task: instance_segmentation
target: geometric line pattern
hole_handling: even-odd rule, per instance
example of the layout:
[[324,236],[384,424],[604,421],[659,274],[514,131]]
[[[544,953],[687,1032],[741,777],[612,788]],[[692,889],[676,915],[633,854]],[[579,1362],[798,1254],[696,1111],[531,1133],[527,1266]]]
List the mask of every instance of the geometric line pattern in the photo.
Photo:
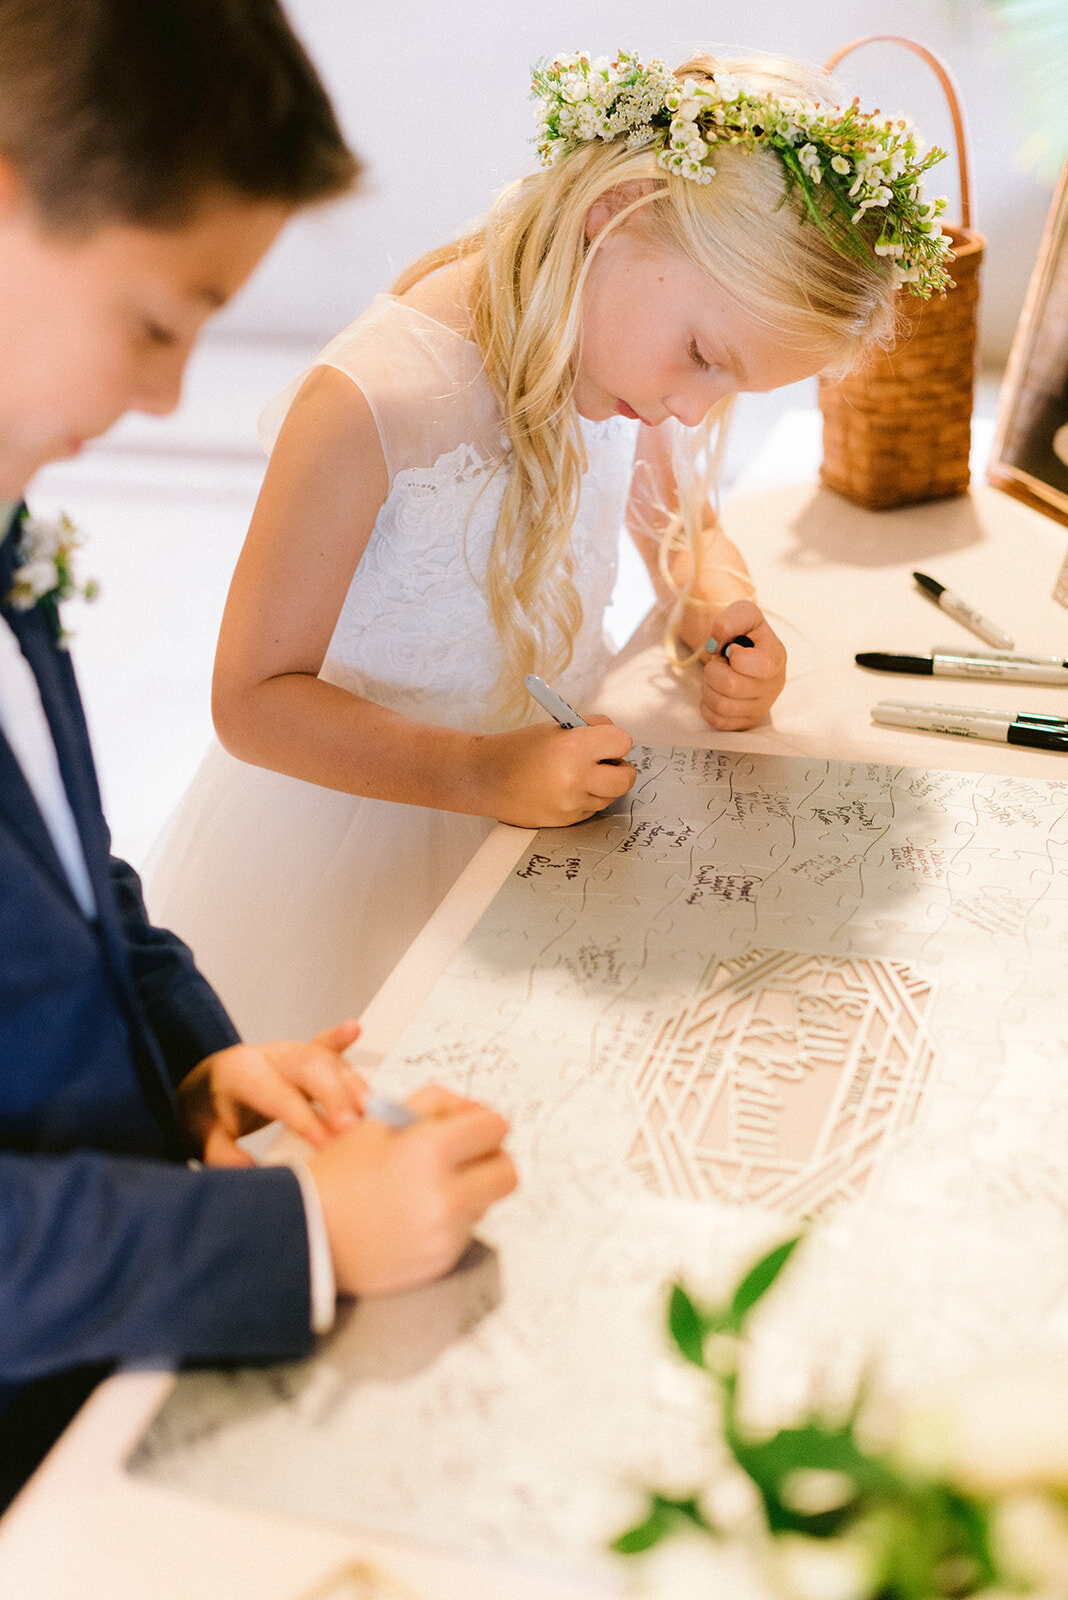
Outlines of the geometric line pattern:
[[906,963],[873,958],[834,957],[757,948],[736,959],[711,961],[690,1000],[652,1022],[628,1085],[639,1124],[627,1161],[651,1190],[661,1194],[765,1205],[803,1217],[821,1214],[865,1189],[888,1146],[915,1118],[932,1073],[934,1051],[925,1026],[932,990]]

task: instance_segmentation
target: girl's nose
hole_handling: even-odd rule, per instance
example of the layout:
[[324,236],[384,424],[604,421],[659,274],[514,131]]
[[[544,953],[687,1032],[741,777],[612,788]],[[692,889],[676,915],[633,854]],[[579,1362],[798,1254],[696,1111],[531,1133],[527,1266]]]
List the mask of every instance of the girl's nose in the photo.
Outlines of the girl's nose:
[[700,382],[696,382],[665,401],[668,410],[683,425],[689,427],[697,426],[717,402],[736,392],[737,385],[729,373],[704,374]]
[[701,422],[714,402],[688,398],[676,398],[665,402],[669,411],[684,427],[695,427]]

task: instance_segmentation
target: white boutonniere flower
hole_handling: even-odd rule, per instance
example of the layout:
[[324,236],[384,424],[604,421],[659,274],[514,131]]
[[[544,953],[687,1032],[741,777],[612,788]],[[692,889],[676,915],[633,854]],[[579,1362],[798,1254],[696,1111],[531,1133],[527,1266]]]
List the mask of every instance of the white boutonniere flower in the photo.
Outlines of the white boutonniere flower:
[[99,595],[99,586],[93,578],[81,584],[76,580],[73,569],[73,553],[83,541],[70,518],[64,513],[51,521],[23,514],[17,545],[18,559],[8,601],[16,610],[28,610],[42,606],[49,616],[57,643],[65,648],[69,640],[59,615],[59,604],[74,597],[92,602]]

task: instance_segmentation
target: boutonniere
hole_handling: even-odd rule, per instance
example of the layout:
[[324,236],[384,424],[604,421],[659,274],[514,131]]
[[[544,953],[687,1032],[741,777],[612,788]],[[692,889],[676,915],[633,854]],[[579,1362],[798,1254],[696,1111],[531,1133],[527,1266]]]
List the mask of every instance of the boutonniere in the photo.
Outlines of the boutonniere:
[[63,512],[53,521],[37,518],[23,512],[17,544],[17,563],[8,601],[16,610],[30,610],[38,606],[43,607],[49,617],[57,644],[62,648],[67,647],[69,637],[62,625],[59,604],[73,597],[92,602],[99,595],[99,584],[92,579],[80,584],[74,576],[73,554],[83,541],[70,518]]

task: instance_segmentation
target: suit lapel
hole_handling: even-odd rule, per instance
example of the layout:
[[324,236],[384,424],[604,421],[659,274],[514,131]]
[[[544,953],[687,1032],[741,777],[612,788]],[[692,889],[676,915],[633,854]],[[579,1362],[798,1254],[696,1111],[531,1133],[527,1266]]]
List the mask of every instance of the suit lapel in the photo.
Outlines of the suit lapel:
[[[130,1031],[133,1063],[148,1102],[157,1116],[170,1154],[184,1159],[184,1146],[175,1121],[172,1088],[147,1022],[130,968],[127,944],[110,874],[110,839],[103,815],[88,732],[69,654],[57,646],[47,614],[39,607],[20,612],[6,605],[16,567],[14,524],[0,547],[0,609],[15,633],[23,653],[33,671],[57,754],[60,773],[80,836],[98,910],[98,931]],[[76,905],[72,891],[36,802],[7,742],[0,737],[0,809]]]
[[7,616],[15,630],[22,652],[33,670],[57,756],[61,778],[76,823],[102,923],[106,923],[110,909],[109,838],[103,817],[90,744],[70,655],[56,646],[49,617],[41,609]]
[[66,874],[32,792],[6,739],[0,731],[0,814],[12,832],[61,891],[74,903],[74,897]]
[[[5,538],[0,543],[0,613],[12,630],[35,676],[59,761],[60,771],[88,861],[91,852],[83,824],[86,813],[71,794],[73,775],[63,728],[57,728],[59,707],[54,694],[49,692],[49,680],[55,678],[47,658],[55,650],[47,619],[42,613],[18,611],[6,603],[17,565],[17,529],[20,507],[13,517]],[[8,742],[0,732],[0,811],[13,831],[66,896],[76,904],[68,878],[33,793]],[[99,885],[93,875],[94,892],[99,893]]]

